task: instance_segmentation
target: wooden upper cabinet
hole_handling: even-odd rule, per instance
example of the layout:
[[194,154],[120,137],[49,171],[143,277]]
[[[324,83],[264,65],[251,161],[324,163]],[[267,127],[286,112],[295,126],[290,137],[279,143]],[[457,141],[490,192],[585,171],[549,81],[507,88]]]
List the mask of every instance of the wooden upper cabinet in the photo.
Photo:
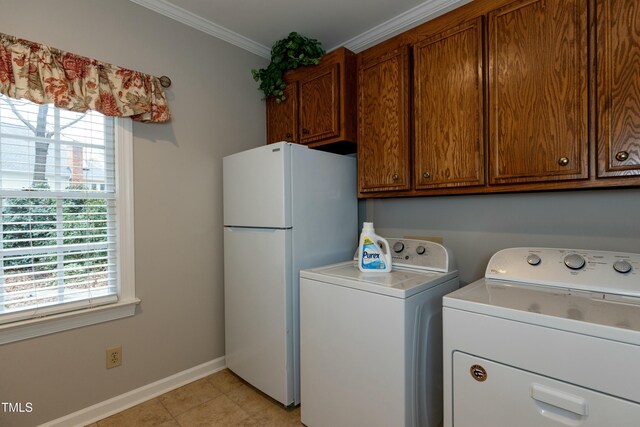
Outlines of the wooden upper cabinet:
[[587,0],[520,0],[488,13],[489,116],[490,184],[582,179],[588,177],[587,28]]
[[406,190],[410,189],[409,154],[409,54],[408,46],[404,46],[363,63],[359,57],[358,76],[358,179],[360,193],[379,191],[389,191]]
[[413,166],[415,189],[423,189],[480,185],[484,184],[483,91],[483,32],[481,17],[419,42],[413,47],[414,69],[414,153]]
[[345,48],[339,48],[323,56],[318,65],[301,67],[284,73],[287,84],[285,91],[287,99],[284,103],[278,104],[271,98],[267,100],[267,143],[284,140],[306,144],[313,148],[319,148],[329,151],[343,152],[356,152],[356,55]]
[[267,99],[267,144],[275,143],[280,141],[299,142],[298,135],[298,89],[297,82],[293,82],[288,84],[284,91],[286,98],[283,102],[279,104],[275,101],[275,97],[271,97]]
[[597,110],[596,117],[598,153],[597,177],[608,177],[640,175],[640,5],[637,0],[597,0]]
[[316,70],[300,82],[300,121],[301,131],[300,140],[303,144],[323,139],[339,136],[339,112],[340,106],[338,101],[339,93],[339,69],[338,64],[329,64]]

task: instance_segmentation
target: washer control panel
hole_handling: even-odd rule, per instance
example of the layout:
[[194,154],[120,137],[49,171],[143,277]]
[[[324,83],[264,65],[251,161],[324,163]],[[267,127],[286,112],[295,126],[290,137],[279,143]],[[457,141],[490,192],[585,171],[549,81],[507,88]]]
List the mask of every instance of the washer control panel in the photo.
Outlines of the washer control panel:
[[[385,248],[381,241],[380,245],[384,251],[390,250],[392,257],[392,262],[393,266],[402,267],[441,272],[450,272],[456,270],[456,264],[452,252],[443,245],[429,241],[423,240],[396,238],[386,238],[389,244],[389,248]],[[358,249],[354,255],[354,260],[357,261],[358,253]]]
[[616,252],[568,249],[538,248],[509,248],[497,252],[490,260],[485,274],[486,278],[575,289],[640,297],[640,254]]
[[393,265],[445,272],[454,271],[456,268],[451,251],[442,245],[434,242],[424,240],[393,238],[387,238],[391,249],[392,261]]

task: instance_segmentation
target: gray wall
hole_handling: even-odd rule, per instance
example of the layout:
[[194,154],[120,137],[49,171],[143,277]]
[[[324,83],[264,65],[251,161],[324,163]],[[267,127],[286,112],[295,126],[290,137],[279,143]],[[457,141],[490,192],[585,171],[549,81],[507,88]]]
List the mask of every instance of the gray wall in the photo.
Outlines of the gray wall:
[[[135,229],[136,283],[137,295],[143,301],[134,317],[0,346],[0,402],[33,402],[33,413],[8,416],[0,411],[0,426],[30,426],[62,416],[224,355],[222,232],[222,156],[263,144],[265,140],[265,109],[250,69],[267,65],[266,60],[125,0],[0,0],[0,31],[121,66],[157,75],[167,74],[174,83],[168,92],[173,118],[169,124],[134,124]],[[105,370],[105,348],[119,344],[123,345],[123,367]]]
[[365,216],[368,221],[373,221],[377,232],[384,236],[427,236],[443,237],[445,245],[451,248],[457,258],[461,281],[466,284],[483,276],[486,265],[492,254],[505,247],[535,246],[622,251],[640,253],[640,189],[601,190],[460,196],[370,200],[365,203]]

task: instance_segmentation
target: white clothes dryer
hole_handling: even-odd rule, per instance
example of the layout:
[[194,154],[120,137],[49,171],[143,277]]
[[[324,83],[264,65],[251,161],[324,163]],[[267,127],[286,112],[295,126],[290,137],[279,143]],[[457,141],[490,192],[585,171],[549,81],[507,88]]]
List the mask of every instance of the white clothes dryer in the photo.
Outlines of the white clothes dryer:
[[640,357],[640,254],[548,248],[510,248],[498,252],[490,259],[484,278],[443,297],[444,342],[444,427],[563,427],[567,426],[594,427],[636,427],[640,425],[640,370],[636,368]]
[[300,276],[301,422],[310,427],[351,427],[355,426],[380,427],[424,426],[437,427],[442,419],[442,297],[460,286],[452,253],[442,245],[426,241],[405,239],[388,239],[393,257],[393,271],[389,273],[362,273],[352,261],[301,271]]

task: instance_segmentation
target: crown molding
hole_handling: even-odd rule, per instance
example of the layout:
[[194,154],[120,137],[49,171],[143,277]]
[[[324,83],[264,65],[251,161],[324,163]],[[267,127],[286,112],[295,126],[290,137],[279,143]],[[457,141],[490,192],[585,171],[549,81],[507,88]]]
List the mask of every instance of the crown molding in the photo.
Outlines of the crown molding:
[[132,2],[161,14],[212,36],[216,37],[264,58],[271,59],[270,49],[250,39],[228,29],[212,22],[182,8],[174,5],[164,0],[129,0]]
[[382,41],[434,18],[471,1],[472,0],[428,0],[421,4],[353,38],[342,43],[340,46],[344,46],[350,50],[357,53]]
[[[367,31],[328,50],[331,51],[343,45],[354,52],[359,52],[399,33],[436,17],[448,11],[467,3],[472,0],[429,0]],[[164,0],[129,0],[132,2],[189,26],[193,28],[220,39],[267,59],[271,57],[269,48],[250,39]]]

